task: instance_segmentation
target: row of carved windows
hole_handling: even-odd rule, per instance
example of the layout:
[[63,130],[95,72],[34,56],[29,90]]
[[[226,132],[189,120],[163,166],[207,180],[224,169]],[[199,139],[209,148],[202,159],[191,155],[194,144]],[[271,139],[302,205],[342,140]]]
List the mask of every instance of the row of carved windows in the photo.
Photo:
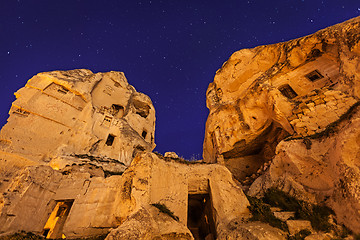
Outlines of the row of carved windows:
[[[289,84],[284,84],[278,88],[281,93],[286,97],[290,99],[292,99],[298,96],[298,95],[294,90]],[[317,70],[315,70],[309,73],[310,74],[305,75],[306,78],[313,82],[322,78],[323,78],[323,75]]]

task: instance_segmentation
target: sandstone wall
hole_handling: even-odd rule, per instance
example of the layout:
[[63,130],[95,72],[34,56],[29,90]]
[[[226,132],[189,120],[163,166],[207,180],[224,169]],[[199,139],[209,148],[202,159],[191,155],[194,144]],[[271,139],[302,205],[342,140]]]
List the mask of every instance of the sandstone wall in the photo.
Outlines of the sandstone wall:
[[[23,230],[43,234],[45,225],[57,203],[64,201],[71,201],[72,205],[61,231],[67,238],[84,237],[108,233],[111,228],[115,228],[107,239],[119,239],[128,237],[138,233],[141,239],[148,239],[144,236],[161,236],[174,235],[188,239],[193,239],[187,225],[189,210],[189,203],[188,196],[192,194],[209,194],[211,201],[212,215],[216,224],[216,231],[226,236],[230,222],[242,216],[248,216],[249,212],[247,208],[249,203],[241,189],[233,180],[231,174],[225,167],[218,165],[210,165],[198,163],[192,164],[179,159],[159,157],[155,154],[147,152],[136,156],[132,163],[121,176],[117,175],[105,177],[103,170],[99,167],[88,164],[70,166],[60,171],[46,166],[32,166],[25,169],[9,182],[9,186],[2,194],[0,209],[0,233],[9,233]],[[179,221],[174,220],[150,204],[162,204],[172,211]],[[130,224],[141,225],[142,227],[133,232]]]
[[59,172],[46,166],[38,166],[25,168],[18,176],[11,181],[10,186],[2,195],[0,210],[0,233],[7,233],[21,231],[19,230],[32,232],[42,235],[47,221],[57,202],[62,201],[73,201],[70,213],[66,220],[62,233],[67,237],[83,237],[108,233],[109,229],[118,225],[118,221],[114,212],[117,207],[114,203],[120,196],[118,187],[121,183],[121,176],[113,176],[104,179],[103,171],[92,171],[83,167],[75,167],[64,172]]
[[323,133],[310,138],[299,138],[281,142],[277,147],[276,154],[266,172],[255,180],[251,185],[249,190],[249,194],[255,196],[260,196],[264,191],[270,187],[277,187],[301,199],[315,203],[325,204],[334,210],[337,218],[338,223],[344,224],[355,232],[359,232],[360,226],[360,194],[359,189],[360,177],[359,160],[358,158],[360,150],[359,139],[360,134],[359,130],[360,117],[359,106],[356,106],[350,114],[335,126]]
[[[348,155],[348,151],[357,151],[357,145],[347,148],[337,145],[351,140],[358,132],[356,109],[359,105],[360,67],[360,16],[348,21],[328,28],[308,36],[282,43],[242,50],[235,52],[216,74],[214,80],[209,86],[207,92],[207,106],[210,110],[206,125],[203,155],[205,162],[224,164],[233,173],[234,177],[250,188],[250,193],[260,196],[268,187],[277,186],[291,193],[309,200],[333,207],[340,221],[356,232],[359,228],[358,197],[357,188],[359,165],[354,157],[351,164],[344,160],[343,155]],[[347,199],[339,193],[349,188],[352,195]],[[344,132],[340,129],[333,135],[334,129],[340,124],[345,128]],[[349,203],[343,205],[339,202]]]
[[48,165],[55,169],[62,169],[66,166],[87,162],[91,162],[109,171],[124,171],[125,167],[129,165],[137,152],[152,150],[155,146],[154,140],[155,122],[155,110],[149,97],[136,91],[127,81],[123,73],[119,72],[98,73],[94,74],[90,70],[81,69],[66,71],[57,71],[37,74],[27,82],[26,86],[15,93],[16,99],[11,106],[9,119],[0,132],[0,155],[2,159],[0,171],[1,175],[0,179],[7,181],[11,173],[26,166],[35,165]]
[[[282,43],[266,46],[260,46],[253,49],[244,49],[234,53],[230,58],[215,75],[214,82],[209,85],[207,92],[207,106],[210,112],[207,120],[203,155],[206,162],[216,162],[222,154],[226,162],[234,162],[233,159],[249,156],[256,159],[253,164],[246,164],[247,168],[252,170],[241,169],[238,179],[251,175],[257,167],[270,160],[274,154],[277,143],[288,135],[310,135],[323,130],[330,124],[338,119],[354,104],[358,101],[359,93],[358,89],[359,81],[358,71],[359,63],[359,51],[358,34],[359,18],[355,18],[346,22],[320,31],[312,35]],[[237,164],[237,168],[242,168]]]

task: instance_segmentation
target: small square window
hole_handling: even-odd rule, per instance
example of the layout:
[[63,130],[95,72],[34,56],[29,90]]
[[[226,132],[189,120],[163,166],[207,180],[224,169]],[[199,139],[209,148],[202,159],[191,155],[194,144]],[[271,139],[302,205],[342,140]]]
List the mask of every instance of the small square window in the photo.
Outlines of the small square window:
[[107,127],[110,127],[112,119],[113,118],[109,116],[105,116],[103,121],[103,125]]
[[107,147],[108,146],[112,146],[114,141],[115,137],[114,135],[109,134],[107,139],[106,142]]
[[286,97],[290,99],[294,98],[299,95],[291,88],[289,84],[286,84],[284,85],[280,87],[279,86],[279,91]]
[[318,70],[315,70],[306,75],[304,76],[307,78],[311,81],[313,82],[324,77],[322,75]]

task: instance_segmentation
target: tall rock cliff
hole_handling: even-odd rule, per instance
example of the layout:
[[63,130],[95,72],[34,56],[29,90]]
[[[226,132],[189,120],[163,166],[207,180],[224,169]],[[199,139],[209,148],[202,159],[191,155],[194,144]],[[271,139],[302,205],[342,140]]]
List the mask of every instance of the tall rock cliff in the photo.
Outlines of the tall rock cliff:
[[308,36],[286,42],[237,51],[229,59],[217,72],[207,91],[207,106],[210,111],[206,126],[203,157],[206,162],[223,164],[228,167],[237,179],[250,188],[249,194],[260,196],[270,187],[277,187],[306,200],[326,204],[334,209],[338,220],[358,233],[360,228],[360,161],[358,157],[360,153],[359,103],[360,93],[360,16],[348,21],[325,29]]
[[[94,74],[90,70],[80,69],[79,70],[47,72],[38,74],[27,82],[26,86],[15,93],[17,99],[13,103],[9,112],[10,116],[7,123],[2,129],[0,135],[0,149],[2,157],[9,161],[0,161],[2,174],[0,178],[6,178],[4,171],[12,171],[23,166],[43,164],[49,165],[55,169],[60,169],[75,162],[79,164],[80,158],[86,163],[89,159],[98,160],[96,164],[110,171],[122,170],[129,165],[138,151],[151,150],[155,147],[154,141],[155,121],[155,110],[149,97],[136,91],[127,81],[123,73],[119,72],[98,73]],[[113,164],[103,164],[109,161]]]

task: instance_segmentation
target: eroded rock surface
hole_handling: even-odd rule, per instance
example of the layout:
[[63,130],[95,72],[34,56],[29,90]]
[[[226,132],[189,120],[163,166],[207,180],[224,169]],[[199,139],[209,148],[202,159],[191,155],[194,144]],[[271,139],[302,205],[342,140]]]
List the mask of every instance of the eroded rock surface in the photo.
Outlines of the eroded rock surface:
[[[63,235],[68,238],[83,237],[105,234],[113,229],[107,239],[153,239],[157,237],[161,239],[193,239],[193,233],[203,237],[211,234],[214,239],[217,233],[222,233],[223,239],[232,232],[229,225],[232,220],[244,216],[249,217],[249,202],[239,185],[233,180],[230,171],[223,166],[215,164],[190,163],[180,159],[162,157],[150,152],[146,152],[137,155],[122,175],[114,175],[104,178],[103,171],[98,171],[94,165],[91,170],[88,165],[79,166],[75,165],[61,171],[52,169],[48,166],[30,166],[21,171],[9,182],[8,187],[2,194],[0,209],[0,233],[10,233],[22,230],[42,234],[47,233],[50,238],[59,238]],[[173,213],[172,217],[159,209],[153,205],[160,205]],[[61,229],[53,228],[54,225],[61,225]]]
[[[356,158],[359,146],[355,139],[360,132],[357,122],[359,118],[358,111],[360,92],[360,16],[346,22],[330,27],[308,36],[282,43],[242,50],[235,52],[216,74],[214,82],[209,85],[207,92],[207,106],[210,112],[207,120],[203,155],[205,161],[222,163],[230,169],[236,178],[247,186],[257,179],[250,188],[251,195],[261,195],[264,190],[272,186],[277,186],[304,199],[326,204],[335,210],[338,220],[356,232],[360,230],[360,194],[358,185],[360,176],[359,162]],[[342,128],[335,128],[340,124]]]
[[155,110],[149,97],[136,91],[127,81],[123,73],[119,72],[98,73],[94,74],[90,70],[80,69],[79,70],[59,71],[40,73],[29,80],[26,85],[15,93],[17,99],[13,103],[9,112],[10,116],[7,123],[2,129],[0,134],[1,168],[1,178],[6,177],[7,172],[25,166],[42,164],[49,165],[55,169],[61,169],[73,163],[88,163],[89,161],[110,171],[123,171],[131,162],[136,153],[146,150],[152,150],[155,146],[154,142],[155,120]]

